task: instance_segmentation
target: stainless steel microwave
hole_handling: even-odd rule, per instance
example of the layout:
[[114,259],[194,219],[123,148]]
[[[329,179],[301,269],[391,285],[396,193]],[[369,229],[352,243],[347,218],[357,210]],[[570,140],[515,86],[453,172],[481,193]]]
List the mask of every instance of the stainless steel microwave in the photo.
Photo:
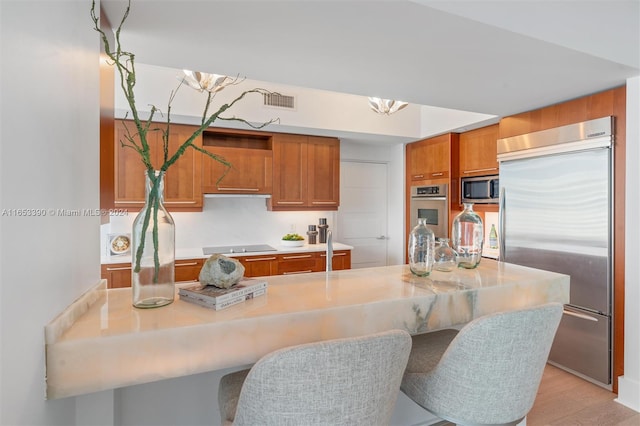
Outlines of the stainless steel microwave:
[[497,204],[499,200],[499,175],[490,175],[492,176],[471,177],[461,178],[461,202],[464,203],[493,204]]

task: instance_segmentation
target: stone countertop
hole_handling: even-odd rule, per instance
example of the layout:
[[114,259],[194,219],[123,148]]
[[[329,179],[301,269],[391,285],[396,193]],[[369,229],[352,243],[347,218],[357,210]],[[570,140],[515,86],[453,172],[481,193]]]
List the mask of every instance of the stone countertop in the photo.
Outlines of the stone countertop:
[[[252,256],[258,256],[280,254],[308,252],[326,252],[326,244],[306,244],[301,247],[288,247],[277,245],[272,245],[277,251],[254,252],[246,253],[224,253],[225,256],[229,257]],[[184,248],[175,250],[176,260],[207,258],[211,255],[205,255],[202,248]],[[131,254],[126,255],[104,256],[100,259],[102,264],[131,263]],[[337,243],[333,243],[333,250],[353,250],[353,247],[345,244]]]
[[494,312],[541,304],[552,301],[567,303],[569,299],[569,276],[485,259],[475,270],[458,269],[449,273],[434,271],[429,278],[413,277],[405,265],[281,276],[264,277],[268,282],[267,294],[217,312],[179,299],[170,305],[154,309],[136,309],[131,306],[131,288],[107,290],[104,282],[81,297],[45,327],[47,388],[47,398],[54,399],[250,364],[269,352],[286,346],[335,338],[357,336],[392,329],[403,329],[416,334],[464,324],[477,317]]

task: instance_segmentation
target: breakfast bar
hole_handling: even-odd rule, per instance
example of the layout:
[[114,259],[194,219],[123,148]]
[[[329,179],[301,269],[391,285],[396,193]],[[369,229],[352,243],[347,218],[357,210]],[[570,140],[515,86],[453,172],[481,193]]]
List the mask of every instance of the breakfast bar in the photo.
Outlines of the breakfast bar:
[[267,277],[267,294],[217,312],[176,298],[170,306],[154,309],[137,309],[131,306],[131,288],[107,289],[104,281],[77,300],[45,327],[47,399],[56,399],[249,364],[272,351],[287,346],[336,338],[356,336],[393,329],[403,329],[413,334],[460,326],[484,314],[553,302],[567,303],[569,299],[569,276],[485,259],[477,269],[446,272],[434,271],[429,277],[419,278],[411,275],[407,265]]

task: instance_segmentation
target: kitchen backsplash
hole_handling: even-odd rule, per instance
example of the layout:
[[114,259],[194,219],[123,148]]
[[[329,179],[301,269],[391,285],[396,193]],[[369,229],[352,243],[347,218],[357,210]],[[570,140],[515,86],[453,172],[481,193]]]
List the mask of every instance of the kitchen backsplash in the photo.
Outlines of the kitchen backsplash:
[[[177,212],[172,213],[176,226],[176,249],[188,249],[201,247],[243,244],[269,244],[277,246],[282,236],[291,232],[295,232],[307,238],[308,225],[319,224],[319,218],[325,218],[336,239],[336,211],[271,212],[267,210],[264,198],[205,198],[203,211],[192,213]],[[107,256],[107,239],[109,234],[120,233],[130,233],[137,212],[133,212],[126,216],[111,216],[110,222],[101,226],[101,255]]]

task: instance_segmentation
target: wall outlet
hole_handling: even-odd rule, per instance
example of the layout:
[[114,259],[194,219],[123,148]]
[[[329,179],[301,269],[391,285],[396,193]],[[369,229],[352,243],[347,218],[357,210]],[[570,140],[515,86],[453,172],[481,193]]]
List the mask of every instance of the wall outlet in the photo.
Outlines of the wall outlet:
[[294,224],[290,224],[289,234],[290,233],[296,233],[296,225]]

